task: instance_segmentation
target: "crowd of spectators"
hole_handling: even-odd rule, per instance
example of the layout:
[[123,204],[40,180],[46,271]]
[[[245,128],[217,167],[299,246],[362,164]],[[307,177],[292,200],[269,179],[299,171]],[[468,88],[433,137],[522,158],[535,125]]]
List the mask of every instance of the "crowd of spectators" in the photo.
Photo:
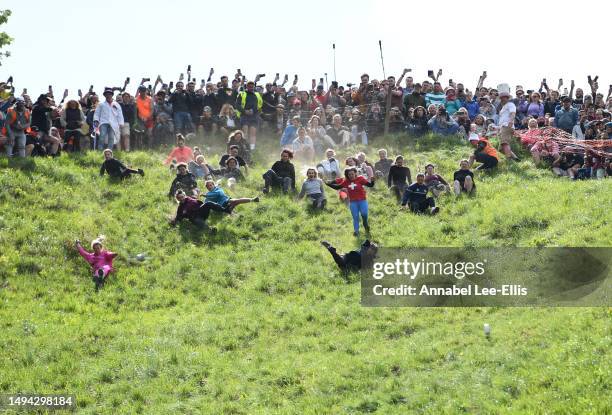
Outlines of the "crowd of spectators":
[[[281,147],[291,149],[297,159],[312,161],[327,150],[358,143],[366,146],[371,139],[384,133],[405,134],[417,137],[430,133],[445,136],[456,135],[472,142],[498,137],[500,149],[508,158],[518,159],[510,148],[510,140],[517,131],[554,126],[578,140],[608,140],[612,138],[612,84],[606,96],[599,91],[598,77],[588,77],[588,93],[571,81],[568,89],[561,78],[554,89],[543,79],[538,87],[527,88],[516,84],[513,93],[509,85],[485,86],[487,72],[483,72],[474,87],[450,79],[444,86],[441,81],[442,71],[429,71],[427,79],[416,83],[408,68],[397,78],[373,79],[367,74],[361,75],[359,84],[340,85],[334,80],[328,86],[324,79],[312,79],[309,90],[299,90],[297,74],[290,84],[288,74],[282,80],[277,73],[272,82],[262,83],[265,74],[258,74],[250,80],[238,70],[234,77],[221,76],[218,82],[212,82],[213,68],[206,80],[192,79],[190,65],[185,76],[181,74],[177,82],[165,83],[159,75],[154,82],[145,78],[129,93],[130,78],[126,79],[122,87],[105,87],[100,97],[92,86],[84,94],[80,89],[75,98],[69,98],[69,90],[58,97],[51,87],[33,100],[25,89],[17,95],[12,77],[0,85],[0,151],[9,156],[56,155],[62,151],[77,152],[92,149],[119,149],[125,151],[173,144],[178,133],[184,136],[195,135],[212,140],[224,139],[241,129],[241,153],[247,154],[256,147],[258,133],[278,138]],[[560,153],[544,148],[539,143],[529,148],[537,163],[550,159],[558,167],[562,158]]]

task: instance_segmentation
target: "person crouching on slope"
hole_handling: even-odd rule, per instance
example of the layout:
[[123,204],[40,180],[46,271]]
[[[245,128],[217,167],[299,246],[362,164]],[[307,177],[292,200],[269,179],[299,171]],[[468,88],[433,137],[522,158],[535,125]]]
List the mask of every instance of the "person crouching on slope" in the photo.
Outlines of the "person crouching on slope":
[[110,272],[114,271],[112,261],[118,254],[103,249],[103,242],[105,238],[102,234],[91,242],[91,247],[93,250],[93,254],[85,250],[78,239],[75,242],[76,247],[80,255],[90,264],[93,274],[93,279],[97,291],[103,285]]
[[345,189],[348,193],[349,205],[353,220],[354,236],[359,236],[359,217],[361,214],[364,228],[368,234],[370,230],[368,219],[368,203],[366,197],[366,192],[364,186],[373,187],[375,183],[376,178],[372,177],[370,181],[363,176],[358,176],[356,167],[351,167],[344,170],[345,177],[336,179],[335,181],[326,182],[326,185],[336,190]]
[[435,206],[435,202],[433,197],[427,197],[429,189],[424,183],[425,174],[419,172],[416,177],[416,182],[406,188],[401,203],[402,209],[410,208],[413,213],[427,213],[434,215],[439,212],[439,208]]
[[124,163],[114,158],[112,149],[104,149],[104,157],[105,159],[101,166],[100,171],[100,176],[103,176],[105,172],[111,177],[115,178],[119,178],[122,180],[128,177],[132,174],[139,174],[144,177],[144,171],[140,169],[135,170],[127,167]]

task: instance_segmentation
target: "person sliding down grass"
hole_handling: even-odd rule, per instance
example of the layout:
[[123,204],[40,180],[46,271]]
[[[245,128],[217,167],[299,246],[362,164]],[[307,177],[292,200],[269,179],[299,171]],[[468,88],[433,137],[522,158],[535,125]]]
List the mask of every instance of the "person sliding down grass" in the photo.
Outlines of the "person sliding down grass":
[[458,196],[463,192],[465,192],[469,195],[475,194],[476,188],[474,181],[474,176],[473,172],[469,168],[469,161],[465,159],[460,161],[460,169],[454,172],[453,178],[454,182],[453,186],[455,195]]
[[429,189],[424,183],[424,173],[418,173],[416,177],[416,182],[406,188],[401,203],[402,209],[410,208],[411,211],[415,213],[427,213],[434,215],[439,212],[439,208],[435,206],[434,198],[427,196]]
[[177,166],[177,174],[172,183],[167,197],[171,198],[176,195],[177,190],[184,190],[188,195],[197,197],[199,193],[196,177],[188,171],[186,163],[179,163]]
[[370,230],[368,219],[368,203],[366,197],[366,192],[364,186],[373,187],[376,179],[373,176],[370,181],[363,176],[358,176],[356,167],[345,168],[344,178],[339,178],[334,181],[325,182],[327,186],[337,190],[345,188],[348,194],[349,205],[353,220],[354,236],[359,236],[359,217],[361,214],[364,228],[368,234]]
[[103,249],[103,242],[105,238],[102,234],[91,242],[91,248],[93,249],[93,253],[86,251],[82,246],[80,240],[76,239],[75,244],[80,255],[90,264],[92,271],[96,290],[98,290],[104,283],[110,272],[114,271],[112,261],[118,254]]
[[281,151],[281,160],[275,162],[271,168],[262,176],[265,182],[263,193],[268,194],[271,187],[280,187],[285,195],[290,189],[295,192],[295,167],[290,161],[293,157],[293,151],[286,149]]
[[170,225],[174,226],[185,218],[194,224],[212,232],[216,232],[216,228],[209,227],[206,221],[210,213],[210,210],[215,210],[223,212],[223,208],[215,203],[207,205],[200,200],[186,195],[183,190],[178,190],[175,195],[176,199],[179,204],[177,210],[175,218],[170,220]]
[[306,173],[307,177],[304,181],[302,185],[301,190],[297,198],[299,200],[303,198],[306,195],[311,199],[313,208],[322,210],[325,208],[326,202],[323,185],[323,181],[317,177],[317,171],[313,168],[309,168]]
[[100,176],[103,176],[105,172],[111,177],[115,178],[119,178],[122,180],[128,177],[132,174],[138,174],[144,177],[144,171],[141,169],[136,170],[128,168],[125,164],[118,160],[113,157],[113,151],[110,149],[106,149],[103,151],[105,160],[101,166],[100,171]]
[[[204,196],[205,196],[204,206],[209,206],[212,210],[221,211],[230,214],[237,205],[246,203],[255,202],[255,203],[259,202],[259,197],[249,198],[244,198],[232,199],[226,195],[221,187],[217,186],[213,180],[206,180],[205,185],[208,191]],[[216,207],[212,207],[215,205],[220,206],[221,210]]]
[[353,250],[345,254],[338,254],[336,248],[326,241],[322,241],[321,244],[329,251],[337,265],[344,274],[352,271],[357,271],[362,268],[362,266],[372,262],[376,255],[378,250],[378,246],[368,240],[365,240],[358,251]]

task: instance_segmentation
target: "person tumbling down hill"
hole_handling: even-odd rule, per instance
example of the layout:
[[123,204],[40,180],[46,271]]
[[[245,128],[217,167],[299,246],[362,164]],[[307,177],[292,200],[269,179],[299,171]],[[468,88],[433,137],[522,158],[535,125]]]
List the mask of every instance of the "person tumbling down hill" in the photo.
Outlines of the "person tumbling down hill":
[[197,196],[199,193],[196,177],[191,173],[187,169],[187,165],[184,163],[179,163],[177,166],[177,174],[172,183],[168,195],[170,198],[174,195],[176,195],[177,190],[183,190],[187,194],[193,196]]
[[[205,185],[208,191],[205,195],[204,205],[208,205],[212,210],[226,212],[224,213],[232,214],[234,208],[238,205],[252,202],[257,203],[259,202],[259,197],[233,199],[226,195],[222,188],[215,184],[214,180],[206,180]],[[219,205],[222,209],[213,208],[213,204]]]
[[209,171],[217,177],[221,176],[222,179],[227,179],[227,184],[230,189],[234,187],[236,183],[245,179],[243,174],[239,167],[239,163],[237,159],[233,157],[226,158],[225,166],[218,170],[212,169]]
[[323,182],[321,179],[317,177],[317,171],[313,168],[309,168],[306,173],[307,177],[304,181],[302,185],[301,190],[297,198],[299,200],[301,199],[306,195],[311,199],[313,208],[323,210],[326,204],[326,200],[324,191]]
[[369,180],[362,176],[358,175],[356,167],[348,167],[344,173],[345,178],[339,178],[334,181],[326,182],[326,185],[334,189],[338,190],[342,189],[346,191],[348,195],[349,205],[353,221],[354,236],[359,236],[360,220],[359,216],[361,215],[364,228],[368,234],[370,230],[368,218],[368,204],[366,196],[365,186],[369,187],[373,187],[376,179],[373,177]]
[[184,191],[180,190],[176,191],[176,199],[179,203],[175,218],[169,222],[173,226],[182,220],[186,219],[197,225],[215,232],[217,229],[209,227],[206,222],[209,216],[211,211],[215,211],[230,214],[232,214],[235,207],[241,204],[253,202],[258,203],[260,197],[232,199],[228,197],[220,187],[216,186],[213,180],[208,180],[204,183],[208,191],[203,202],[195,198],[187,196]]
[[433,197],[427,197],[429,189],[424,183],[425,174],[419,172],[416,177],[416,182],[406,188],[402,200],[401,205],[403,209],[409,209],[414,213],[428,213],[432,215],[439,213],[439,208],[435,206],[435,202]]
[[430,189],[435,198],[438,198],[441,194],[449,191],[449,187],[448,184],[443,177],[435,173],[435,166],[430,163],[426,165],[426,171],[424,180],[424,184]]
[[167,165],[172,164],[172,166],[177,163],[184,163],[186,164],[193,160],[194,158],[193,150],[189,147],[185,145],[185,137],[181,134],[177,134],[176,138],[176,142],[177,146],[171,151],[163,163]]
[[93,275],[93,279],[97,291],[104,283],[109,274],[114,271],[113,266],[113,260],[118,254],[103,249],[103,242],[105,238],[102,234],[91,242],[91,246],[93,253],[88,252],[82,247],[81,242],[77,239],[75,242],[76,247],[80,255],[90,264]]
[[365,240],[358,251],[351,251],[345,254],[338,254],[336,248],[326,241],[322,241],[321,244],[327,249],[342,272],[345,273],[361,270],[362,266],[372,262],[376,255],[378,250],[378,246],[368,240]]
[[128,177],[133,174],[138,174],[144,177],[144,171],[140,169],[135,170],[127,167],[125,164],[118,160],[113,157],[113,151],[110,149],[104,149],[104,157],[105,159],[101,166],[100,171],[100,176],[104,176],[105,172],[111,177],[115,178],[119,178],[122,180]]

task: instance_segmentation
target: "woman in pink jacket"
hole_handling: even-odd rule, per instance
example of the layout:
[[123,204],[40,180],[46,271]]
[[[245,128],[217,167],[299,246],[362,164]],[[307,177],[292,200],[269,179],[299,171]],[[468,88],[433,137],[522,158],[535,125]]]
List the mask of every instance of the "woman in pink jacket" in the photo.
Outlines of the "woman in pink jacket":
[[101,235],[92,241],[91,246],[94,252],[92,253],[86,251],[82,246],[78,238],[75,243],[79,253],[91,266],[93,274],[93,280],[97,290],[103,285],[109,273],[114,271],[112,264],[113,260],[118,254],[103,249],[102,243],[105,239],[103,235]]

